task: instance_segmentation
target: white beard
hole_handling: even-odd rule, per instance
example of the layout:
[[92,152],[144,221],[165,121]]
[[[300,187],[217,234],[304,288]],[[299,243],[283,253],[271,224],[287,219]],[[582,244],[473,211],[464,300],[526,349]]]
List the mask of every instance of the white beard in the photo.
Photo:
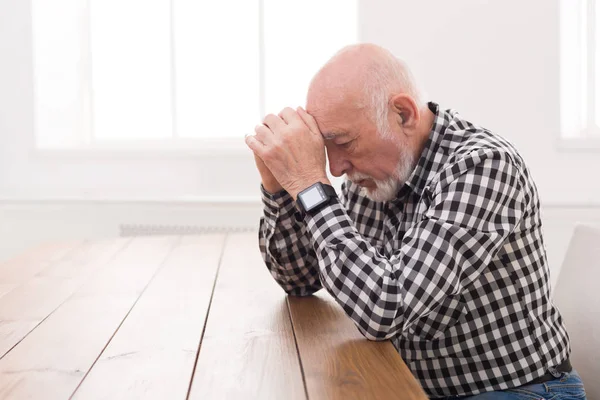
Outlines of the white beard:
[[362,194],[374,201],[380,202],[384,202],[392,200],[396,197],[398,191],[410,177],[416,165],[415,157],[403,148],[400,146],[401,158],[393,175],[385,180],[377,180],[367,174],[357,173],[359,172],[347,176],[351,181],[356,182],[365,179],[370,179],[375,183],[376,187],[375,189],[371,189],[364,187],[361,188],[361,194]]

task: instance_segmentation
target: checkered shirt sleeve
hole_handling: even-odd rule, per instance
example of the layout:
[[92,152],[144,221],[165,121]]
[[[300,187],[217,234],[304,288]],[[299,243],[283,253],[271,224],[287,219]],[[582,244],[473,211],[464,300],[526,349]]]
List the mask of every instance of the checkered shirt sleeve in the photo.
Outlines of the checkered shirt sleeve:
[[289,294],[299,296],[309,295],[321,289],[318,272],[318,264],[309,234],[292,197],[285,191],[273,194],[268,193],[261,185],[262,198],[265,214],[261,217],[259,231],[259,247],[265,263],[276,282]]

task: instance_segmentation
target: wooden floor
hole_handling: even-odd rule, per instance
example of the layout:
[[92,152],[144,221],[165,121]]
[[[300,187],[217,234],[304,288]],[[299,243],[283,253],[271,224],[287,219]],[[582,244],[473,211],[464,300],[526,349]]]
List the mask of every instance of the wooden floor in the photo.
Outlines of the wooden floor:
[[0,265],[0,399],[368,399],[427,399],[391,343],[366,341],[331,297],[322,290],[318,295],[305,298],[287,297],[270,276],[258,252],[256,233],[246,234],[136,238],[47,244]]

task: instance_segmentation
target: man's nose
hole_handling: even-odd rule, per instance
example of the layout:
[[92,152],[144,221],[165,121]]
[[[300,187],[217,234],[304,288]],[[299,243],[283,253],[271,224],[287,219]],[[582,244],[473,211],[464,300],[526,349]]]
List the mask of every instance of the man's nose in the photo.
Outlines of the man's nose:
[[333,176],[338,177],[342,176],[342,175],[346,174],[350,167],[350,163],[341,156],[335,151],[329,151],[328,149],[327,153],[329,161],[330,171]]

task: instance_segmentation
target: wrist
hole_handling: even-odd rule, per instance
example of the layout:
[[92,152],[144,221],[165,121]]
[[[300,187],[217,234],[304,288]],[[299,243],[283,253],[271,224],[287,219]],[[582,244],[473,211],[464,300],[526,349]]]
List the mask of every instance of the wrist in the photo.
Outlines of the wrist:
[[333,199],[337,198],[337,194],[334,188],[329,184],[319,181],[298,193],[295,205],[300,211],[302,215],[313,215],[323,208],[331,203]]
[[327,177],[328,176],[323,176],[319,177],[315,177],[314,179],[307,179],[303,180],[297,184],[292,188],[289,189],[288,192],[295,201],[299,193],[305,189],[318,182],[320,182],[327,185],[331,185],[331,183]]
[[276,182],[275,183],[266,181],[263,181],[262,184],[263,188],[270,194],[275,194],[284,190],[284,188]]

